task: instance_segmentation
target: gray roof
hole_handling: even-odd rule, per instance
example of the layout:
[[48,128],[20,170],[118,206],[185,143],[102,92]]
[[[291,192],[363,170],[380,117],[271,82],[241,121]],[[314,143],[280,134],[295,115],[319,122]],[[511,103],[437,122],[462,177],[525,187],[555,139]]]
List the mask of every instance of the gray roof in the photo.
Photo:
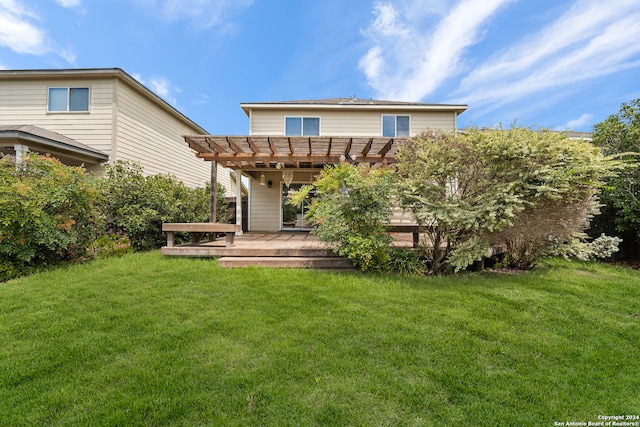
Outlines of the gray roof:
[[240,105],[248,116],[250,110],[254,108],[265,109],[306,108],[350,110],[374,110],[379,111],[390,110],[439,111],[454,111],[459,114],[465,111],[468,106],[464,104],[444,104],[396,101],[353,98],[330,98],[306,100],[300,100],[269,102],[241,103]]
[[[422,103],[417,102],[395,101],[369,99],[351,98],[344,98],[330,98],[307,100],[297,100],[273,102],[261,102],[256,104],[301,104],[324,105],[394,105],[417,106],[449,106],[449,104]],[[455,106],[461,106],[460,104]]]
[[19,139],[64,151],[72,153],[79,154],[93,158],[98,161],[107,161],[109,156],[104,152],[88,146],[68,137],[46,129],[32,125],[4,125],[0,127],[0,139]]

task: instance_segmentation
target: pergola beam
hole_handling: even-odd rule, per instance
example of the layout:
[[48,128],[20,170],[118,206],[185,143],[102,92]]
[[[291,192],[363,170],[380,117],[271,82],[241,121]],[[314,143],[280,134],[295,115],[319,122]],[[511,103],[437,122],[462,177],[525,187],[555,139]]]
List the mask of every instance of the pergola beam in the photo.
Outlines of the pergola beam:
[[319,167],[323,164],[334,164],[343,161],[383,166],[395,163],[395,154],[398,143],[408,138],[399,138],[355,136],[346,137],[334,136],[298,136],[294,137],[282,136],[229,136],[197,135],[183,137],[189,146],[197,152],[197,156],[208,161],[215,161],[231,169],[246,168],[270,168],[273,163],[286,164],[290,167]]

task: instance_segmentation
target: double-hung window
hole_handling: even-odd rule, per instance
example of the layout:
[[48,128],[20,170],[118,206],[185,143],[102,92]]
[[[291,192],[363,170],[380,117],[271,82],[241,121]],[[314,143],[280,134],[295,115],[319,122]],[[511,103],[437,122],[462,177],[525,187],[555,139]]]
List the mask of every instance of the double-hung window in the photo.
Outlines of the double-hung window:
[[320,117],[285,117],[285,136],[320,136]]
[[89,111],[89,87],[50,87],[48,91],[48,112],[85,112]]
[[406,115],[382,115],[382,137],[406,137],[410,136],[410,116]]

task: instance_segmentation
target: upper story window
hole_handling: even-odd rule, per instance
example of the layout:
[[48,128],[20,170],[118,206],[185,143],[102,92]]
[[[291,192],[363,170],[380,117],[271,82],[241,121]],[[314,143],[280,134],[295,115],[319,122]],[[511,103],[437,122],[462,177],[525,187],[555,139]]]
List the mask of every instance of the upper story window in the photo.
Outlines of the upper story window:
[[85,112],[89,111],[89,87],[50,87],[48,93],[48,112]]
[[285,117],[285,135],[290,136],[320,136],[320,117]]
[[410,116],[406,115],[382,115],[382,136],[387,137],[406,137],[410,136]]

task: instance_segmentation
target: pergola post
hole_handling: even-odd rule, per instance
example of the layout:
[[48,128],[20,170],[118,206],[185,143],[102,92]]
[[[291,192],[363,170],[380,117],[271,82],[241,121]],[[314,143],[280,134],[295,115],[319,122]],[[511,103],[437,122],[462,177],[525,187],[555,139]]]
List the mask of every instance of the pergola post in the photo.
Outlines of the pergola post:
[[242,173],[241,169],[235,169],[236,179],[236,224],[240,226],[240,231],[235,233],[237,235],[243,235],[242,226],[242,183],[241,181]]
[[213,223],[217,222],[217,162],[212,160],[211,165],[210,192],[210,220],[209,222]]
[[24,168],[23,161],[29,150],[29,147],[25,145],[21,144],[16,144],[14,145],[15,155],[15,159],[16,169],[19,170],[23,170]]

